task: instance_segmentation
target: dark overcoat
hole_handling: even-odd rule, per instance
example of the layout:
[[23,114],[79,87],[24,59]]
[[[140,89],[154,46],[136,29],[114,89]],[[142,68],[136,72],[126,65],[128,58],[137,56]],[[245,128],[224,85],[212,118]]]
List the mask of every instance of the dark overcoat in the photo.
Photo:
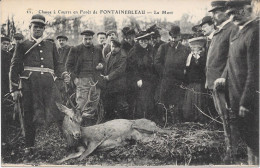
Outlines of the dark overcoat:
[[258,149],[259,141],[259,20],[255,20],[247,24],[243,29],[242,29],[231,39],[230,46],[230,51],[227,68],[228,77],[227,79],[231,109],[238,114],[239,109],[240,105],[246,108],[250,111],[247,117],[240,119],[239,126],[242,131],[242,135],[249,146],[253,149]]
[[225,25],[224,25],[222,29],[218,30],[215,31],[209,47],[207,55],[206,68],[206,88],[211,89],[213,89],[214,81],[218,78],[220,78],[225,68],[228,57],[229,47],[230,37],[232,33],[232,31],[237,31],[237,27],[231,22],[229,22]]
[[107,92],[111,93],[120,92],[124,92],[126,88],[126,77],[125,73],[126,65],[126,56],[124,52],[123,53],[121,49],[116,53],[112,52],[108,53],[108,60],[105,66],[104,74],[109,76],[109,81],[107,81],[106,86]]

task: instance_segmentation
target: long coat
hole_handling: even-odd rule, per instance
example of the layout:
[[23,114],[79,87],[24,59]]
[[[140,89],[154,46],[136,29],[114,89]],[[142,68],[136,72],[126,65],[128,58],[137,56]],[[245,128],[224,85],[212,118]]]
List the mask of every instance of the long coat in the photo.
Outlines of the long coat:
[[126,77],[125,73],[126,65],[126,55],[122,51],[120,48],[119,52],[115,53],[113,52],[108,53],[108,60],[105,66],[104,74],[109,76],[109,81],[107,81],[107,85],[106,86],[107,92],[111,93],[118,92],[124,92],[126,88]]
[[[22,87],[25,119],[28,119],[28,117],[33,117],[33,121],[37,123],[48,123],[54,120],[60,120],[62,116],[58,110],[55,103],[56,101],[60,101],[59,93],[57,88],[54,82],[55,76],[59,76],[58,72],[63,72],[62,65],[58,61],[59,55],[56,48],[55,44],[49,41],[43,41],[35,47],[27,54],[25,54],[28,50],[30,48],[35,44],[35,40],[26,40],[20,44],[18,44],[12,59],[11,61],[10,74],[10,90],[13,91],[19,90],[18,89],[20,78]],[[48,68],[54,70],[54,74],[47,72],[37,72],[29,70],[24,70],[25,67]]]
[[[66,64],[66,70],[72,74],[72,76],[76,77],[80,74],[82,67],[83,58],[85,55],[84,56],[84,51],[88,49],[87,48],[84,44],[80,44],[80,45],[71,48],[68,57]],[[91,45],[90,50],[91,48],[93,56],[92,54],[93,61],[92,59],[93,73],[93,78],[94,82],[99,81],[101,81],[101,79],[100,75],[101,71],[96,69],[95,67],[100,63],[104,64],[103,58],[102,55],[102,51],[96,46]],[[98,84],[99,86],[104,85],[99,82]]]
[[238,114],[239,107],[242,106],[246,108],[250,111],[247,117],[240,120],[240,128],[242,131],[242,135],[246,141],[247,145],[253,149],[258,149],[259,143],[259,20],[254,20],[248,24],[242,29],[231,39],[230,48],[230,53],[228,61],[227,71],[228,77],[228,84],[229,94],[231,109]]
[[228,22],[222,29],[218,30],[215,31],[209,47],[208,52],[206,64],[206,88],[211,89],[213,89],[214,81],[218,78],[220,78],[225,68],[228,57],[228,56],[230,37],[233,31],[237,31],[237,27],[231,22]]
[[[134,118],[147,118],[151,119],[153,117],[154,103],[154,94],[155,88],[154,84],[155,76],[156,78],[155,73],[153,61],[154,51],[152,46],[148,44],[147,48],[142,48],[137,42],[134,47],[129,51],[129,61],[128,63],[130,68],[128,68],[132,71],[133,75],[131,79],[132,86],[134,87],[137,94],[136,98],[136,113],[134,114]],[[138,81],[141,80],[143,84],[141,88],[137,88],[137,81]]]

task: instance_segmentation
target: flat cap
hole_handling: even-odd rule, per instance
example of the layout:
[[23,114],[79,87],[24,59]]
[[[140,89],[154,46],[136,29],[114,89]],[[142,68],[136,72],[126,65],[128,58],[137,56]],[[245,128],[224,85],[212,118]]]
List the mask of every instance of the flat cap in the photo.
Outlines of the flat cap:
[[180,33],[180,27],[176,25],[172,25],[171,30],[169,32],[170,36],[173,36],[181,34]]
[[1,42],[6,41],[10,42],[11,41],[10,38],[6,37],[1,37]]
[[120,47],[121,45],[121,43],[117,40],[114,39],[110,41],[117,47]]
[[226,5],[225,5],[227,1],[212,1],[211,4],[212,8],[207,12],[212,12],[218,9],[225,9],[226,7]]
[[148,40],[151,38],[151,34],[152,34],[154,33],[149,33],[146,31],[142,31],[138,32],[138,33],[135,39],[136,40],[145,39],[149,39]]
[[110,30],[106,32],[106,36],[108,36],[112,34],[113,33],[115,33],[117,36],[117,34],[116,30]]
[[97,36],[101,34],[106,35],[106,33],[104,32],[99,32],[98,31]]
[[21,40],[25,38],[24,37],[21,33],[18,33],[14,34],[13,38],[17,40]]
[[194,37],[196,38],[192,38],[188,40],[190,46],[199,46],[203,47],[205,45],[206,41],[206,37]]
[[202,20],[200,24],[200,26],[202,26],[207,23],[210,25],[214,23],[212,17],[210,16],[205,16]]
[[228,13],[228,14],[233,12],[234,11],[238,8],[241,8],[247,5],[251,5],[251,0],[243,0],[237,1],[238,0],[234,1],[230,1],[226,2],[226,7],[229,9],[225,12],[227,13]]
[[33,15],[31,19],[30,23],[40,23],[44,25],[46,25],[45,21],[45,17],[43,15],[37,14],[35,15]]
[[85,35],[92,36],[95,34],[92,30],[83,30],[85,31],[81,32],[81,35]]
[[64,35],[58,35],[56,38],[57,40],[61,38],[66,39],[64,40],[68,40],[68,37]]

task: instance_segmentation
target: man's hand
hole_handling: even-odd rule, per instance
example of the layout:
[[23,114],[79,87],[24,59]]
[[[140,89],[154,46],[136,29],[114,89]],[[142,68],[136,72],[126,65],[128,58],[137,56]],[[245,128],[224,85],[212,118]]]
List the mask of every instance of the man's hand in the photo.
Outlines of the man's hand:
[[101,74],[100,76],[104,78],[103,79],[108,81],[109,79],[108,75],[105,76]]
[[64,81],[67,85],[68,83],[69,85],[71,78],[69,74],[65,74],[64,77]]
[[19,98],[23,96],[22,95],[21,91],[13,91],[15,92],[11,93],[12,96],[14,101],[16,101],[14,102],[18,101]]
[[215,80],[214,85],[214,90],[219,90],[224,89],[226,80],[225,78],[219,78]]
[[101,63],[99,63],[96,67],[97,70],[99,70],[103,69],[103,64]]
[[142,84],[142,80],[138,80],[140,81],[137,81],[137,85],[140,89],[141,88],[143,83]]
[[240,118],[241,117],[245,117],[249,112],[250,111],[246,108],[242,106],[240,106],[239,113]]

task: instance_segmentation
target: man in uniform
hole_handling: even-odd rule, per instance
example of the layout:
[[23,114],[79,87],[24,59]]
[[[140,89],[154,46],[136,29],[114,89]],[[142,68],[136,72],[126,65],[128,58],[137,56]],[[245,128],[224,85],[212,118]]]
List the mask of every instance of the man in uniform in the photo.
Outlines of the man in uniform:
[[[225,5],[226,1],[212,1],[211,5],[212,9],[208,11],[213,13],[213,20],[216,27],[218,28],[214,31],[212,40],[208,50],[207,56],[206,67],[206,81],[205,86],[212,94],[215,106],[218,113],[221,117],[224,123],[228,123],[224,125],[224,130],[229,130],[234,128],[233,133],[238,131],[231,125],[235,123],[226,121],[223,112],[227,109],[220,109],[221,104],[218,103],[218,97],[216,92],[213,92],[214,81],[218,78],[220,78],[226,66],[228,55],[230,43],[230,39],[232,35],[232,33],[237,31],[237,27],[230,21],[228,15],[225,13],[226,9]],[[226,136],[226,144],[227,146],[226,155],[224,159],[224,162],[228,163],[232,162],[232,157],[233,159],[237,152],[237,145],[234,141],[234,144],[232,140],[227,134]],[[232,115],[229,111],[230,117]],[[237,137],[232,137],[235,138]]]
[[[231,109],[234,114],[233,118],[233,122],[237,124],[235,126],[239,128],[240,135],[248,147],[248,165],[259,165],[259,18],[254,18],[252,15],[252,6],[250,5],[250,1],[231,1],[225,4],[230,8],[228,11],[231,15],[232,20],[239,28],[238,32],[230,39],[229,56],[227,64],[227,71],[223,72],[222,78],[216,80],[215,85],[216,88],[226,83],[226,87],[228,88],[230,105]],[[234,137],[234,132],[231,132],[231,137]],[[233,139],[236,143],[237,139]]]
[[181,35],[179,26],[173,25],[169,33],[171,38],[170,42],[163,44],[159,47],[155,60],[155,67],[158,73],[162,75],[162,80],[160,90],[159,98],[160,104],[164,104],[167,109],[169,108],[171,112],[172,121],[173,123],[179,121],[182,114],[182,109],[185,91],[181,86],[184,81],[184,70],[186,65],[186,61],[190,51],[189,47],[187,47],[181,44]]
[[2,136],[2,144],[5,144],[6,142],[7,130],[6,125],[7,127],[7,116],[8,110],[9,110],[4,101],[4,97],[8,92],[9,94],[9,76],[10,64],[12,56],[12,55],[9,51],[8,53],[8,48],[10,44],[10,39],[7,37],[1,37],[1,99],[1,116]]
[[[38,14],[32,16],[29,27],[30,31],[30,39],[26,40],[20,44],[17,45],[14,55],[11,61],[10,76],[10,89],[12,93],[14,101],[18,101],[22,99],[24,113],[25,135],[25,143],[26,147],[33,147],[35,142],[36,124],[48,124],[53,121],[62,121],[62,113],[58,111],[55,103],[60,101],[59,93],[55,83],[55,77],[61,75],[57,73],[64,71],[58,69],[63,67],[58,62],[59,56],[55,44],[51,42],[44,40],[43,33],[45,29],[45,17]],[[26,152],[32,151],[27,148]]]
[[[83,37],[83,43],[71,48],[66,65],[66,70],[71,74],[71,78],[73,79],[76,86],[76,102],[77,104],[76,109],[82,113],[87,109],[82,109],[85,107],[91,87],[94,83],[94,82],[98,81],[98,86],[100,83],[100,79],[99,81],[101,70],[103,70],[103,64],[102,51],[97,47],[93,45],[93,36],[95,33],[91,30],[86,30],[81,33]],[[88,119],[85,120],[88,125],[92,125],[96,123],[94,116],[96,111],[87,111]],[[99,98],[100,95],[100,88],[97,88],[96,93]],[[65,78],[65,82],[67,83],[70,81],[69,78]]]

